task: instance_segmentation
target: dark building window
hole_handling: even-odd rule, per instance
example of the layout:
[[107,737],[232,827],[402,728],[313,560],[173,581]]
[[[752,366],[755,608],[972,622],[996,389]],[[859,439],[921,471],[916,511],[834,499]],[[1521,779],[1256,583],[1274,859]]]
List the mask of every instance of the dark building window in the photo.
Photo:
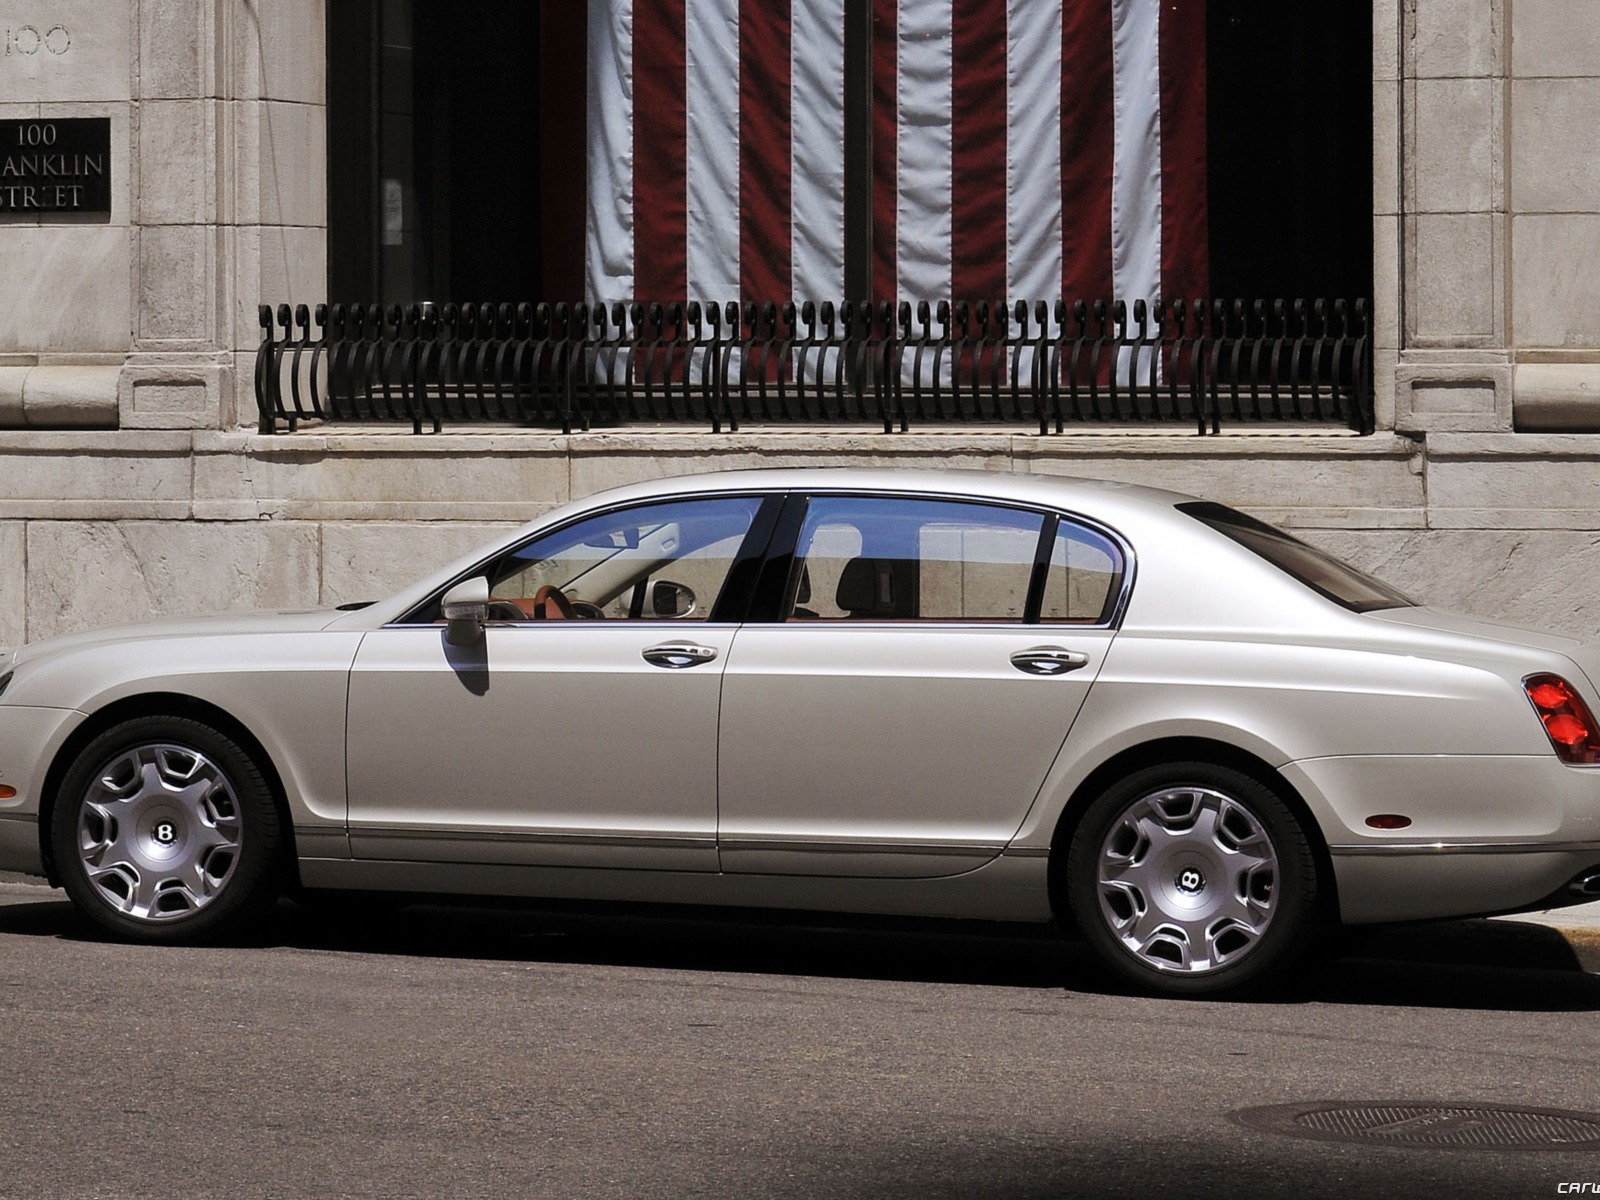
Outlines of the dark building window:
[[1372,289],[1372,24],[1369,10],[1284,3],[1280,0],[1210,0],[1208,11],[1208,189],[1212,294],[1219,297],[1370,297]]
[[329,298],[337,302],[515,301],[555,294],[581,297],[584,73],[583,5],[535,5],[522,0],[477,0],[469,6],[444,0],[333,0],[328,4]]

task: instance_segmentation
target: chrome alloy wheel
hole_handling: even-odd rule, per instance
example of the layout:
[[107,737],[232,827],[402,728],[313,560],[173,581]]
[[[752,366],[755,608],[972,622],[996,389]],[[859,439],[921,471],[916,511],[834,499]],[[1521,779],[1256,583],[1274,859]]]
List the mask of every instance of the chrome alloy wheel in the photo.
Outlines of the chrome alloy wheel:
[[95,895],[115,911],[140,922],[164,922],[192,915],[220,897],[240,862],[242,824],[238,797],[228,775],[203,753],[174,743],[139,744],[120,752],[95,773],[78,808],[76,844],[83,871]]
[[1183,785],[1152,792],[1130,803],[1111,824],[1100,845],[1096,863],[1096,887],[1100,911],[1112,936],[1139,962],[1164,974],[1203,975],[1240,960],[1257,946],[1277,912],[1280,870],[1277,850],[1260,819],[1238,800],[1210,788]]

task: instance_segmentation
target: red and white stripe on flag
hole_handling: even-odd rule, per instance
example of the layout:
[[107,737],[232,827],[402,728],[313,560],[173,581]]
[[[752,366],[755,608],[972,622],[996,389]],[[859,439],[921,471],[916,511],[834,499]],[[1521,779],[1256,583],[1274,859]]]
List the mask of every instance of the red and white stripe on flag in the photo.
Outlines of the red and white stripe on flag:
[[[1193,298],[1208,292],[1205,136],[1205,6],[1203,0],[870,0],[873,6],[874,290],[877,299]],[[844,0],[589,0],[586,288],[590,299],[838,300],[844,293]]]

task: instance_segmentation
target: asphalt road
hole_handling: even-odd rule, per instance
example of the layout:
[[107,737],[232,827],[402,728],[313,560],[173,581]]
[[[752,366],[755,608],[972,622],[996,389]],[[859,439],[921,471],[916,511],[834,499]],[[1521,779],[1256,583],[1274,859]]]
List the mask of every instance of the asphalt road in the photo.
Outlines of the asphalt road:
[[302,908],[285,903],[250,945],[193,949],[131,947],[99,940],[55,891],[0,881],[0,1197],[865,1197],[1556,1196],[1558,1183],[1600,1181],[1600,1151],[1441,1150],[1319,1142],[1246,1128],[1232,1114],[1249,1106],[1334,1099],[1600,1110],[1600,984],[1557,933],[1537,926],[1470,922],[1342,940],[1277,996],[1249,1004],[1162,1001],[1124,995],[1078,951],[1020,929],[979,937],[962,926],[558,910]]

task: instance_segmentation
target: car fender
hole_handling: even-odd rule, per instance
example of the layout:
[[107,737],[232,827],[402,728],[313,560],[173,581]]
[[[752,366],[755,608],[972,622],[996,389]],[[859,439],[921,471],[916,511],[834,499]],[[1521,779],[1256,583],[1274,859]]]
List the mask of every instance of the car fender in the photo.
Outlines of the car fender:
[[[1402,647],[1296,644],[1239,638],[1183,638],[1142,636],[1125,630],[1118,638],[1034,804],[1013,841],[1014,848],[1048,846],[1063,812],[1090,775],[1122,753],[1165,739],[1202,739],[1251,755],[1276,772],[1292,761],[1344,755],[1549,755],[1549,744],[1520,687],[1520,669],[1534,669],[1557,655],[1529,651],[1500,663],[1475,663],[1420,657]],[[1331,828],[1335,816],[1323,797],[1302,796],[1322,829]]]
[[32,659],[20,668],[0,710],[13,705],[72,711],[76,716],[64,721],[50,760],[77,729],[111,707],[146,696],[163,694],[189,698],[220,710],[242,725],[259,744],[282,782],[295,827],[343,826],[346,817],[344,729],[349,670],[363,635],[359,632],[266,632],[164,637],[70,648]]

